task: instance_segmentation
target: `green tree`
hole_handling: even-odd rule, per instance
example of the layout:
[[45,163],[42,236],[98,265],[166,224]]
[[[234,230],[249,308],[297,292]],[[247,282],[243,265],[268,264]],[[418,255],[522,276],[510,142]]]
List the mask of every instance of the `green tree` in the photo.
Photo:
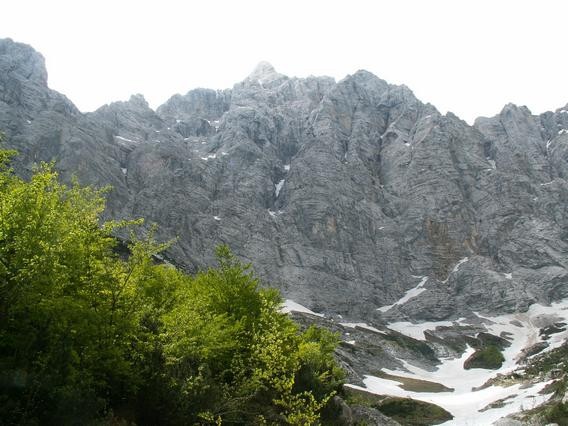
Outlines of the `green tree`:
[[13,152],[0,150],[0,420],[8,424],[87,424],[97,421],[131,421],[141,424],[282,424],[305,425],[318,423],[319,413],[341,384],[343,374],[332,357],[338,336],[312,326],[303,333],[287,315],[280,313],[281,297],[276,290],[261,288],[250,266],[240,263],[225,245],[217,248],[218,265],[191,277],[167,265],[156,265],[152,256],[168,246],[154,242],[152,230],[142,241],[133,236],[126,261],[116,254],[113,232],[119,227],[141,225],[141,221],[101,223],[101,214],[105,208],[104,191],[77,185],[62,185],[50,164],[38,167],[29,182],[18,178],[8,167]]

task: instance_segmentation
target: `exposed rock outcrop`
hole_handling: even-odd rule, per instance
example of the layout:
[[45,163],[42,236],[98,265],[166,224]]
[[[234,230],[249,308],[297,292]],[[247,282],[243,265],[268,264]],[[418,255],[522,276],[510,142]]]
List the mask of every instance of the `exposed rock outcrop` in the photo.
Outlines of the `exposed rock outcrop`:
[[[547,302],[568,295],[568,212],[566,208],[568,197],[568,107],[536,116],[525,107],[507,105],[497,117],[478,119],[473,127],[452,114],[442,115],[433,106],[420,102],[407,87],[390,85],[367,71],[359,71],[337,82],[327,77],[289,78],[263,62],[248,77],[228,90],[198,89],[173,97],[154,112],[139,94],[124,102],[117,102],[83,115],[64,96],[48,89],[43,57],[28,46],[0,39],[0,128],[8,135],[8,144],[21,152],[15,170],[28,176],[34,163],[54,159],[65,180],[75,173],[83,183],[113,186],[107,214],[110,218],[143,217],[160,225],[159,238],[180,237],[167,255],[191,270],[211,264],[215,245],[226,241],[240,258],[251,261],[262,279],[282,289],[286,296],[313,309],[371,322],[386,318],[443,319],[466,316],[473,311],[502,312],[522,310],[535,301]],[[395,303],[424,277],[428,277],[419,296]],[[382,312],[376,308],[394,303],[393,307]]]

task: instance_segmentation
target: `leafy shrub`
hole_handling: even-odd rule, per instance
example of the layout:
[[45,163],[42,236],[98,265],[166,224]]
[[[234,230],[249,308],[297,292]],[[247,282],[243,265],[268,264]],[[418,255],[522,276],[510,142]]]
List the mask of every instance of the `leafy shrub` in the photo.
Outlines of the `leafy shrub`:
[[137,240],[133,235],[128,258],[120,258],[114,251],[116,241],[111,234],[118,227],[139,225],[141,221],[99,224],[105,205],[104,192],[74,184],[70,187],[60,184],[51,166],[41,165],[28,183],[13,175],[8,166],[11,153],[0,150],[0,419],[7,424],[87,424],[95,422],[154,424],[218,424],[222,422],[241,424],[283,423],[305,425],[317,422],[320,412],[341,385],[343,374],[332,356],[339,337],[324,330],[311,328],[302,333],[287,315],[280,313],[281,299],[277,291],[261,288],[249,265],[242,265],[224,245],[217,249],[219,266],[190,277],[166,265],[155,265],[151,257],[167,246],[153,241],[151,231],[147,239]]

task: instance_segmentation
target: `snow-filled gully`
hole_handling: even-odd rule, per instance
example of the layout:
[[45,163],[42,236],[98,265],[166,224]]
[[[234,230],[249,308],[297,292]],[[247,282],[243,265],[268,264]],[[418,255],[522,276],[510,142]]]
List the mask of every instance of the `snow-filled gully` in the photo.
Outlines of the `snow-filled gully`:
[[[473,369],[467,370],[463,368],[464,361],[475,351],[469,347],[460,358],[444,359],[436,371],[427,371],[403,361],[406,371],[383,369],[389,375],[423,380],[439,383],[454,390],[450,392],[417,392],[404,390],[396,380],[367,376],[364,381],[365,387],[349,386],[377,394],[411,398],[440,405],[455,417],[443,425],[489,425],[507,415],[536,407],[549,399],[550,395],[539,394],[550,382],[542,382],[528,387],[517,384],[506,387],[492,385],[480,390],[474,390],[499,374],[507,374],[519,367],[518,358],[523,349],[543,340],[539,333],[543,323],[566,321],[568,317],[568,299],[550,306],[532,305],[526,313],[490,317],[477,314],[479,318],[483,319],[488,333],[498,336],[505,332],[512,345],[503,350],[504,362],[499,370]],[[454,324],[468,324],[464,318],[454,322],[433,322],[418,324],[403,322],[390,323],[388,327],[415,339],[425,340],[424,331],[434,329],[438,326],[448,326]],[[568,330],[550,336],[547,341],[549,345],[542,353],[561,346],[568,336]],[[496,404],[493,408],[488,405],[504,399],[503,404]]]
[[[443,359],[436,371],[428,371],[401,360],[406,371],[383,369],[390,376],[404,377],[438,383],[454,390],[445,392],[423,392],[409,391],[402,388],[402,384],[394,379],[385,379],[369,375],[365,376],[364,383],[365,387],[346,385],[353,388],[377,394],[411,398],[432,403],[444,408],[455,417],[442,425],[446,426],[487,426],[508,415],[524,410],[533,408],[547,401],[551,395],[539,393],[552,381],[543,382],[528,386],[518,383],[507,387],[492,385],[474,391],[499,374],[507,374],[519,368],[518,359],[523,349],[544,340],[539,334],[540,329],[547,323],[568,322],[568,299],[547,306],[533,304],[526,313],[510,314],[492,317],[476,314],[483,321],[488,333],[498,336],[506,335],[511,345],[502,351],[505,360],[498,370],[476,369],[463,369],[464,362],[476,351],[470,347],[458,358]],[[418,324],[407,322],[392,322],[387,327],[409,337],[420,340],[425,340],[424,331],[433,330],[439,326],[464,325],[469,323],[464,317],[456,321],[426,322]],[[561,346],[568,337],[568,330],[553,334],[547,341],[549,345],[541,354]],[[283,312],[297,311],[319,316],[323,315],[312,311],[291,300],[286,300],[282,309]],[[418,286],[408,292],[402,299],[409,299],[415,296],[422,288],[426,281],[425,277],[417,277],[422,279]],[[363,323],[340,323],[347,327],[360,327],[384,334],[384,332]]]

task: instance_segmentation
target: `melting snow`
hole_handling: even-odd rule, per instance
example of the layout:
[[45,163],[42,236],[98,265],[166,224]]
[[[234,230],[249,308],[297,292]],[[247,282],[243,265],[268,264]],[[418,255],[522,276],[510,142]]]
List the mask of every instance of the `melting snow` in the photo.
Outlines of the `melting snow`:
[[136,141],[122,137],[117,135],[118,136],[115,136],[116,139],[127,142],[136,143]]
[[27,124],[31,124],[31,121],[29,120],[27,120]]
[[177,122],[175,123],[179,123],[182,121],[179,119],[174,120]]
[[549,185],[553,183],[553,181],[549,181],[551,182],[548,182],[540,184],[540,186],[545,186]]
[[389,310],[393,307],[397,305],[402,305],[411,299],[417,296],[427,290],[423,287],[428,279],[425,275],[421,280],[419,284],[415,287],[407,291],[403,297],[393,304],[381,307],[376,309],[384,313]]
[[[500,370],[473,369],[464,371],[463,363],[475,350],[469,346],[465,353],[457,359],[444,359],[436,371],[427,371],[403,361],[406,371],[383,369],[387,374],[437,382],[455,390],[451,392],[423,393],[402,390],[397,381],[368,376],[364,380],[367,392],[412,398],[437,404],[452,413],[456,417],[443,425],[487,425],[509,414],[532,408],[548,400],[551,395],[539,395],[540,391],[552,381],[541,383],[525,388],[521,383],[509,387],[493,386],[474,392],[472,388],[480,386],[499,374],[506,374],[515,371],[521,350],[545,339],[539,334],[541,328],[553,323],[568,320],[568,298],[566,300],[546,306],[532,304],[526,313],[509,314],[492,317],[475,314],[480,318],[484,319],[487,332],[499,336],[505,332],[512,345],[503,350],[504,362]],[[415,324],[405,322],[391,323],[388,327],[415,339],[424,340],[424,331],[434,329],[438,326],[449,326],[453,324],[448,321]],[[568,330],[551,335],[547,341],[549,345],[542,353],[561,346],[568,337]],[[501,399],[505,399],[502,407],[478,411]],[[456,323],[466,324],[465,319],[458,319]],[[505,278],[512,279],[512,273],[506,273]]]
[[504,275],[507,279],[511,280],[512,278],[512,273],[505,273]]
[[286,299],[281,309],[281,312],[285,313],[294,312],[302,312],[321,317],[324,317],[324,314],[316,313],[305,307],[289,299]]
[[340,323],[340,325],[351,328],[355,328],[358,327],[366,329],[380,334],[384,334],[386,335],[387,333],[369,325],[368,324],[359,322],[360,323]]
[[558,133],[558,135],[567,134],[568,134],[568,130],[566,129],[561,129]]
[[285,182],[285,179],[283,179],[279,181],[278,184],[275,185],[275,197],[278,197],[281,190]]
[[[454,415],[454,419],[441,424],[445,426],[482,425],[489,425],[503,417],[521,410],[534,407],[548,400],[551,395],[539,395],[540,390],[553,381],[541,383],[525,389],[521,389],[521,383],[505,388],[496,386],[492,386],[476,392],[466,391],[431,393],[421,393],[403,390],[397,381],[378,378],[367,375],[364,381],[366,388],[351,385],[347,386],[379,394],[385,394],[402,397],[407,397],[436,404],[444,408]],[[490,409],[482,412],[478,411],[492,403],[507,398],[503,407]],[[456,368],[455,374],[459,374],[458,378],[463,380],[463,371]],[[439,381],[438,376],[434,376],[433,381]],[[401,375],[397,370],[394,374]],[[476,370],[465,370],[474,372]]]
[[568,114],[568,111],[566,110],[562,110],[558,112],[561,113]]
[[452,272],[458,272],[461,265],[469,260],[467,256],[459,261],[458,262],[453,269]]
[[214,220],[219,221],[221,220],[221,218],[217,216],[213,216]]
[[451,326],[455,323],[451,321],[425,322],[419,324],[415,324],[410,322],[404,321],[406,322],[397,322],[388,324],[388,328],[399,332],[405,335],[413,338],[419,340],[425,340],[424,331],[429,330],[434,330],[438,326]]
[[207,161],[210,159],[216,159],[216,154],[211,154],[205,157],[200,157],[202,160]]
[[289,171],[290,169],[290,164],[286,164],[288,165],[284,165],[284,169],[285,171]]
[[125,175],[127,174],[127,168],[121,168],[122,173]]
[[492,168],[492,169],[496,169],[496,162],[493,160],[489,159],[488,161],[490,164]]
[[355,345],[355,340],[350,340],[348,341],[344,342],[351,345]]

